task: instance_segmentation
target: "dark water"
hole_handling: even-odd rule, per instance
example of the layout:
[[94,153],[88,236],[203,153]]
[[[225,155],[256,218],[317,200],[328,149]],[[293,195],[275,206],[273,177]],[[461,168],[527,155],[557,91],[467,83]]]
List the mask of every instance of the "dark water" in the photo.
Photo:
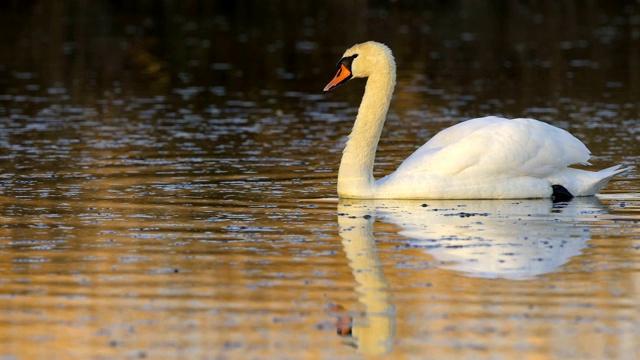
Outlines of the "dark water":
[[394,50],[399,70],[398,85],[378,153],[376,176],[386,174],[433,134],[464,119],[491,114],[535,117],[571,131],[591,149],[595,169],[615,165],[638,166],[640,155],[640,3],[583,2],[373,2],[24,1],[0,3],[0,253],[0,359],[55,358],[252,358],[357,358],[387,354],[395,358],[515,358],[636,359],[640,353],[640,181],[636,171],[611,182],[598,197],[558,205],[545,201],[336,201],[335,182],[343,144],[357,110],[363,83],[357,80],[329,94],[320,94],[343,51],[355,42],[373,39],[387,43]]

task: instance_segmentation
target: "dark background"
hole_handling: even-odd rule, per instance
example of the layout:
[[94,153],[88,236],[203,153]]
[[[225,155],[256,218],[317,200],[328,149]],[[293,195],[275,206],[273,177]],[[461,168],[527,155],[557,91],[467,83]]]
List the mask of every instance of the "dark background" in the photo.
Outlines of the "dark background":
[[[461,93],[486,94],[527,102],[562,97],[597,99],[613,97],[634,101],[640,94],[640,3],[636,1],[621,2],[603,1],[167,1],[58,1],[52,0],[30,1],[0,1],[0,20],[3,24],[0,39],[0,92],[20,93],[25,79],[38,84],[42,90],[55,86],[65,87],[71,96],[81,98],[101,97],[107,91],[130,93],[167,94],[184,85],[218,87],[256,97],[262,90],[319,92],[332,74],[335,62],[346,48],[355,43],[372,39],[387,43],[394,50],[400,73],[421,73],[432,87]],[[213,91],[203,91],[203,96],[215,97]]]

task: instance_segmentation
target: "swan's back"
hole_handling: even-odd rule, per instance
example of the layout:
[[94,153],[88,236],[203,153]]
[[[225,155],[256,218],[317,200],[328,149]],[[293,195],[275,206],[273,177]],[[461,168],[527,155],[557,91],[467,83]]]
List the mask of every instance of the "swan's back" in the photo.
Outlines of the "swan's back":
[[417,173],[456,176],[494,177],[501,176],[523,176],[546,177],[572,164],[587,164],[591,153],[582,142],[566,131],[533,119],[508,119],[492,116],[464,121],[440,132],[406,159],[398,169],[397,173]]
[[551,185],[559,185],[573,196],[593,196],[610,178],[627,170],[616,167],[594,172],[568,168],[573,164],[588,164],[590,153],[584,144],[566,131],[533,119],[507,119],[491,116],[466,121],[444,130],[435,136],[404,161],[395,172],[378,181],[375,196],[381,198],[427,198],[454,199],[539,198],[550,197],[555,193]]

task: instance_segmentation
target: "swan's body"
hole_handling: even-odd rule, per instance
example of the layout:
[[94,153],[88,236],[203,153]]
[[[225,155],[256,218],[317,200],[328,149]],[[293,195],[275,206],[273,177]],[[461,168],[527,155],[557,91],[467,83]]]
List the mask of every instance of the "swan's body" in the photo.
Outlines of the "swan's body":
[[601,189],[612,177],[627,170],[617,166],[597,172],[568,168],[573,164],[588,164],[590,153],[584,144],[566,131],[533,119],[508,119],[492,116],[468,120],[440,132],[406,159],[395,172],[377,181],[373,178],[373,167],[377,146],[395,85],[396,76],[395,61],[389,48],[377,42],[365,42],[348,49],[338,64],[338,74],[323,90],[329,91],[353,77],[368,77],[364,95],[351,133],[343,154],[338,175],[338,193],[341,198],[448,199],[550,198],[554,196],[554,187],[568,191],[572,196],[591,196]]

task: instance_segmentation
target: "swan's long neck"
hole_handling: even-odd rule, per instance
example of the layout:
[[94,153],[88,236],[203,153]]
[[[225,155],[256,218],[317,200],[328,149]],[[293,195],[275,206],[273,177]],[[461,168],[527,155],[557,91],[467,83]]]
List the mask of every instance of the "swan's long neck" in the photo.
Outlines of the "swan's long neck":
[[377,147],[386,117],[396,80],[395,64],[392,58],[381,70],[368,77],[363,98],[352,130],[343,153],[338,175],[338,194],[342,197],[356,197],[365,198],[374,195],[375,189],[375,181],[373,175],[373,166]]

